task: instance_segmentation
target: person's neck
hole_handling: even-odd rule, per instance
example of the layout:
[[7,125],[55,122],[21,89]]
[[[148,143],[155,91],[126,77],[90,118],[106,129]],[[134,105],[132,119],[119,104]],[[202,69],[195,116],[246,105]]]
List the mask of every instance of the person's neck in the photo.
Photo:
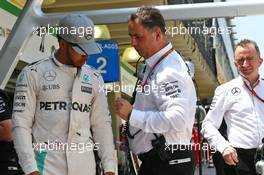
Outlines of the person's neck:
[[169,44],[167,41],[164,41],[161,43],[156,47],[152,50],[151,54],[149,54],[148,57],[147,55],[145,59],[148,59],[149,58],[161,50]]
[[259,74],[249,77],[251,76],[248,77],[246,77],[242,76],[248,81],[249,81],[249,82],[251,86],[255,84],[258,80],[259,78]]
[[54,55],[57,60],[61,63],[65,65],[70,65],[70,63],[66,60],[68,60],[67,55],[65,55],[60,49],[56,52],[55,53]]

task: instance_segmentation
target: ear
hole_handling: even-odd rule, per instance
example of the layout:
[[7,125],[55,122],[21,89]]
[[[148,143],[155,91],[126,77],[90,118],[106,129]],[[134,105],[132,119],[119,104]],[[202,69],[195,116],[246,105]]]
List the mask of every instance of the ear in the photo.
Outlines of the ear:
[[160,40],[161,39],[163,34],[162,33],[159,27],[156,27],[152,30],[154,30],[155,36],[157,40]]
[[236,67],[238,67],[237,63],[236,62],[234,57],[233,61],[234,60],[233,62]]
[[264,59],[260,57],[259,61],[260,65],[262,64],[263,60]]

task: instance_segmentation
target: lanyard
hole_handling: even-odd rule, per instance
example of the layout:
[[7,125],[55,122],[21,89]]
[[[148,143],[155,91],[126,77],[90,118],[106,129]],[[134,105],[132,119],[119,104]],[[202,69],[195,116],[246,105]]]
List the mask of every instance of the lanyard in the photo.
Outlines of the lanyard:
[[[169,50],[161,56],[161,57],[155,64],[152,68],[147,77],[144,83],[142,83],[142,87],[144,87],[146,85],[147,81],[150,77],[151,74],[158,64],[166,57],[175,49],[172,48]],[[126,131],[127,136],[131,139],[135,139],[133,138],[142,131],[141,129],[137,130],[134,134],[131,134],[129,128],[129,122],[127,122],[125,131]],[[144,72],[146,68],[145,66],[144,70]]]
[[147,82],[147,81],[150,77],[153,71],[160,62],[171,53],[174,49],[172,48],[169,50],[161,56],[161,57],[155,64],[152,68],[147,76],[147,77],[144,83],[142,83],[143,88],[146,84]]
[[244,84],[245,86],[252,94],[253,95],[257,98],[262,102],[264,103],[264,99],[263,99],[260,97],[258,95],[255,91],[254,88],[258,85],[260,81],[258,80],[255,84],[251,90],[250,88],[246,83],[245,81]]

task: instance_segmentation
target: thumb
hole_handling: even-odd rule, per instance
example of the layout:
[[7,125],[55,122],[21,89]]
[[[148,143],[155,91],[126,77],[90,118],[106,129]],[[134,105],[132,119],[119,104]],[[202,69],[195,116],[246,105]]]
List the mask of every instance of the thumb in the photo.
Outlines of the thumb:
[[234,162],[238,163],[239,162],[238,159],[237,152],[235,151],[231,154],[233,161],[234,159]]

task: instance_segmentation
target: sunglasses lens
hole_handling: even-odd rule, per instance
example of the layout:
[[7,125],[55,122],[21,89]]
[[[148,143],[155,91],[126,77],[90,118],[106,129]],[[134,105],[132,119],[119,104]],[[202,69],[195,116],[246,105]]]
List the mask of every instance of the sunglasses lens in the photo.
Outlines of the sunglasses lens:
[[72,48],[80,54],[83,55],[89,55],[77,44],[71,44]]

